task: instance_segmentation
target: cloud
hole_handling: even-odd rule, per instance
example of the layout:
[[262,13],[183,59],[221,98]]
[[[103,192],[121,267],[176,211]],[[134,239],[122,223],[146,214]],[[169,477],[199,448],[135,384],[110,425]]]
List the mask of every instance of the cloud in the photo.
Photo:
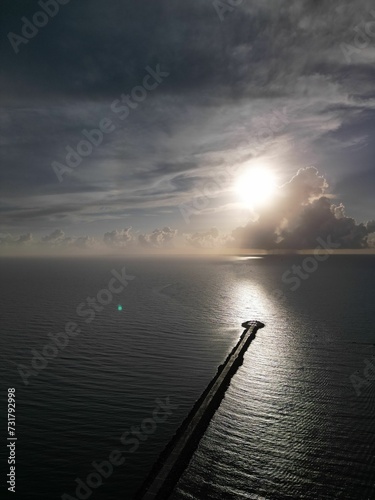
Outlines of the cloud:
[[42,237],[38,243],[45,248],[80,248],[84,249],[91,248],[98,246],[96,239],[88,236],[84,236],[74,237],[68,236],[60,229],[56,229],[51,233],[44,237]]
[[27,234],[22,235],[16,240],[16,244],[20,244],[21,245],[25,244],[29,244],[33,242],[33,237],[31,233],[27,233]]
[[130,228],[125,228],[121,230],[114,230],[110,232],[106,232],[103,239],[104,243],[109,246],[116,247],[125,247],[130,243],[134,241],[134,237],[132,233],[131,234],[132,227],[128,227]]
[[0,246],[25,245],[29,245],[33,243],[34,239],[33,240],[33,235],[30,233],[24,234],[17,236],[12,235],[9,233],[0,233]]
[[177,230],[172,229],[169,227],[165,227],[162,229],[155,229],[152,233],[146,234],[140,234],[138,237],[138,241],[141,246],[146,247],[152,247],[156,248],[165,247],[172,247],[173,241],[177,234]]
[[319,174],[318,170],[314,167],[300,168],[297,173],[293,176],[291,180],[283,186],[283,196],[285,200],[284,206],[286,210],[291,211],[301,205],[305,205],[314,200],[317,199],[325,193],[328,187],[328,184],[325,178]]
[[57,244],[57,245],[63,243],[65,239],[65,234],[61,229],[57,229],[48,235],[42,238],[42,241],[48,243],[52,245]]
[[339,244],[341,248],[364,248],[368,246],[367,237],[374,229],[375,225],[373,221],[366,224],[356,222],[353,218],[346,216],[344,204],[337,205],[330,203],[327,180],[313,167],[307,167],[299,170],[295,176],[287,183],[280,187],[274,204],[260,211],[258,220],[249,222],[246,226],[236,228],[232,234],[236,245],[241,247],[269,249],[309,249],[317,247],[317,238],[325,238],[330,237],[333,242]]
[[79,237],[73,240],[72,245],[79,248],[85,248],[83,249],[96,247],[98,243],[97,243],[96,239],[88,236],[82,236],[84,237]]
[[213,226],[209,231],[203,232],[197,232],[190,234],[184,234],[185,241],[191,246],[197,248],[208,248],[206,249],[219,248],[224,246],[228,243],[229,239],[228,235],[221,234],[217,228]]
[[0,233],[0,245],[7,245],[10,243],[14,242],[14,237],[9,233]]
[[368,234],[367,241],[368,247],[371,248],[375,248],[375,232]]
[[[177,218],[165,218],[165,210],[178,211],[179,205],[194,196],[194,190],[210,181],[211,174],[220,164],[232,165],[234,157],[245,168],[248,160],[265,158],[289,175],[300,164],[324,165],[326,175],[337,183],[337,192],[345,201],[348,210],[358,221],[373,217],[371,213],[375,178],[373,160],[375,152],[374,65],[375,36],[360,50],[354,50],[349,64],[342,49],[342,44],[355,46],[356,27],[374,21],[372,14],[373,4],[370,0],[359,0],[355,2],[292,0],[239,2],[221,23],[212,2],[173,2],[166,0],[111,0],[111,7],[99,0],[82,0],[68,4],[15,55],[5,36],[9,32],[21,33],[23,15],[30,19],[39,8],[37,1],[6,1],[2,22],[6,41],[1,56],[3,101],[2,166],[0,174],[0,210],[3,232],[40,232],[41,228],[54,228],[61,223],[68,233],[71,227],[84,234],[108,223],[108,228],[118,227],[125,211],[132,218],[127,225],[147,227],[147,213],[159,218],[153,227],[176,226]],[[112,119],[117,129],[60,184],[50,166],[53,161],[65,162],[67,145],[75,149],[82,138],[82,131],[95,129],[104,117]],[[111,103],[142,83],[146,66],[155,68],[158,63],[171,75],[122,122],[111,110]],[[289,209],[298,215],[301,199],[323,196],[319,179],[297,178],[301,186],[290,186],[297,205]],[[288,126],[259,148],[259,138],[269,125],[273,110],[287,110]],[[255,242],[274,245],[273,232],[281,225],[264,216]],[[129,245],[127,234],[108,235],[106,242],[107,247]],[[217,192],[217,210],[234,202],[224,194],[231,188],[229,183]],[[139,240],[146,246],[158,245],[158,236],[143,235]],[[57,233],[48,243],[60,245],[61,239]],[[196,237],[190,244],[211,244]],[[205,228],[219,224],[211,218]],[[287,219],[289,231],[293,223],[291,214]],[[303,191],[307,182],[311,192]]]
[[340,205],[336,206],[335,204],[332,204],[330,208],[332,212],[337,219],[341,219],[345,217],[345,208],[343,204],[341,202]]

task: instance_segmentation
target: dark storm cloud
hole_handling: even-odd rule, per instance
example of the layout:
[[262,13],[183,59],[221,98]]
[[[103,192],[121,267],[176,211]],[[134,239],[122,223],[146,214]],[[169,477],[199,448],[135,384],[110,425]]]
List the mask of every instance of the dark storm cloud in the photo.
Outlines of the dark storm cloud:
[[[212,168],[235,158],[254,158],[254,142],[259,124],[276,109],[287,109],[291,124],[263,151],[256,151],[256,157],[266,153],[282,160],[282,141],[288,138],[295,148],[289,155],[310,159],[337,181],[340,189],[358,214],[367,213],[372,202],[371,192],[362,184],[364,196],[358,204],[346,189],[348,176],[355,168],[358,181],[355,192],[361,192],[361,173],[372,170],[374,123],[373,97],[375,34],[370,0],[318,2],[310,0],[289,0],[244,2],[220,20],[211,1],[113,0],[108,3],[97,0],[71,1],[59,6],[59,12],[15,53],[7,37],[8,33],[22,34],[23,16],[30,20],[41,7],[37,1],[5,0],[2,4],[1,26],[3,35],[2,71],[0,82],[4,104],[1,110],[2,147],[0,189],[4,232],[31,224],[33,229],[53,227],[58,218],[72,224],[99,221],[104,217],[117,216],[123,210],[141,215],[147,207],[161,218],[162,210],[175,208],[212,174]],[[52,161],[65,162],[66,146],[76,147],[82,137],[82,130],[97,128],[100,120],[110,116],[117,129],[105,138],[100,146],[59,184],[51,167]],[[157,64],[170,75],[122,123],[111,111],[111,103],[142,83],[146,67],[156,68]],[[372,35],[363,40],[356,39],[358,26]],[[341,159],[337,150],[347,148]],[[291,169],[295,171],[300,162],[296,160]],[[360,153],[352,146],[361,145]],[[160,219],[159,228],[167,224]]]
[[[287,86],[298,75],[314,74],[326,60],[328,51],[337,51],[336,56],[343,55],[339,45],[347,40],[352,43],[355,33],[351,29],[366,15],[370,18],[371,2],[360,1],[355,4],[335,1],[320,4],[310,1],[294,1],[280,0],[277,6],[258,1],[237,8],[222,24],[218,19],[211,2],[200,1],[187,3],[180,0],[172,3],[166,0],[137,2],[114,0],[107,4],[97,0],[70,3],[60,7],[60,11],[16,56],[9,43],[4,55],[7,70],[4,76],[4,83],[7,93],[19,102],[35,96],[57,100],[110,98],[140,83],[147,65],[164,64],[171,75],[162,92],[192,92],[206,88],[215,99],[222,97],[236,99],[244,95],[260,96],[289,94],[295,92],[295,85]],[[21,33],[22,16],[29,18],[40,9],[38,2],[5,2],[2,23],[4,33],[11,31]],[[338,71],[345,66],[345,59],[336,57],[334,62]]]

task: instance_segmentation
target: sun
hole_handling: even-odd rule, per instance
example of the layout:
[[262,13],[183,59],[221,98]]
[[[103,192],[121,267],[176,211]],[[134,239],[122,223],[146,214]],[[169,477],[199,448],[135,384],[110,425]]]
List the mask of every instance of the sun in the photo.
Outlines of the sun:
[[240,177],[236,183],[235,189],[241,200],[246,206],[253,208],[265,205],[271,202],[275,195],[277,190],[276,177],[271,170],[264,168],[251,168]]

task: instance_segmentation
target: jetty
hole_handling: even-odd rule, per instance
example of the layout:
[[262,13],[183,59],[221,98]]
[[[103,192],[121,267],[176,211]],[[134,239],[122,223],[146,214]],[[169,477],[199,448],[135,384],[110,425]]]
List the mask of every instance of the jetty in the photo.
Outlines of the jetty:
[[241,326],[245,329],[236,345],[223,364],[219,366],[217,373],[194,406],[189,414],[159,457],[147,478],[135,496],[135,500],[165,500],[169,497],[197,447],[200,440],[207,428],[212,417],[219,406],[224,396],[231,379],[243,361],[244,354],[255,337],[258,329],[263,328],[264,324],[258,321],[245,321]]

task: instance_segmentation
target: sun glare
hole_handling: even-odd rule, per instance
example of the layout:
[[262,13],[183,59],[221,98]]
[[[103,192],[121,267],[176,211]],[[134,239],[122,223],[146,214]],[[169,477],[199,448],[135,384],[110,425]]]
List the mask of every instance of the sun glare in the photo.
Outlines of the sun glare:
[[275,195],[277,187],[275,175],[270,170],[263,168],[252,168],[240,177],[237,182],[235,188],[242,202],[247,206],[255,208],[269,203]]

